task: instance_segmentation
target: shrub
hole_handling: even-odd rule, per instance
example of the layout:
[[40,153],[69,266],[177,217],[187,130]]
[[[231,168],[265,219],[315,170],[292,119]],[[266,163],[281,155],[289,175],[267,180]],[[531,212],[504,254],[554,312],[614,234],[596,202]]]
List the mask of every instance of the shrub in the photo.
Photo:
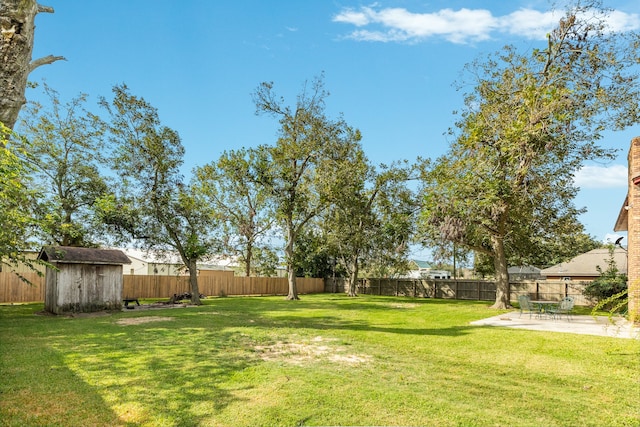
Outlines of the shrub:
[[584,296],[598,303],[602,303],[603,308],[610,309],[615,305],[614,301],[609,301],[610,298],[627,290],[627,278],[626,274],[620,273],[615,262],[614,255],[614,246],[609,246],[609,258],[607,262],[608,266],[606,270],[602,270],[600,266],[596,267],[600,274],[600,276],[592,282],[586,285],[583,291]]

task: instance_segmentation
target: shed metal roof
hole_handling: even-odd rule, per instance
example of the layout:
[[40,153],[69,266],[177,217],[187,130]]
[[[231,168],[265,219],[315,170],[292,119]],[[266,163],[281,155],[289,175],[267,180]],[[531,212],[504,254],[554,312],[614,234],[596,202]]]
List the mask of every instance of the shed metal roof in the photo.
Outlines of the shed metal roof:
[[64,246],[44,246],[39,254],[37,258],[53,264],[57,263],[62,264],[91,264],[114,265],[130,264],[131,262],[127,256],[120,250],[93,248],[74,247]]

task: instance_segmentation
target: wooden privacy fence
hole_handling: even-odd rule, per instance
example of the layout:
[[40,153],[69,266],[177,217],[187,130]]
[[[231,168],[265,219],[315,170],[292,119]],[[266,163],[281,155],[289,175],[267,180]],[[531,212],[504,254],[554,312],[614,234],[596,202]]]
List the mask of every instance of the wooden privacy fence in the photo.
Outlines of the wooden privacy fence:
[[[496,285],[494,281],[453,279],[359,279],[357,287],[357,294],[396,296],[487,301],[494,301],[496,294]],[[510,283],[511,301],[517,301],[518,295],[527,294],[536,300],[559,300],[566,296],[573,296],[577,305],[588,305],[592,304],[582,294],[586,282],[538,280],[540,281],[515,281]],[[325,285],[325,292],[339,293],[347,292],[348,283],[346,279],[327,279]]]
[[[288,295],[288,278],[219,276],[201,276],[198,280],[199,289],[201,293],[207,296],[253,295]],[[190,292],[189,280],[188,276],[158,276],[124,275],[123,297],[150,298],[168,298],[175,294]],[[310,278],[297,278],[296,281],[298,293],[324,293],[324,279]]]
[[[495,300],[495,283],[491,281],[468,280],[402,279],[359,279],[357,292],[360,294],[457,299],[489,301]],[[280,278],[217,276],[200,276],[199,281],[200,292],[208,296],[231,295],[286,295],[288,291],[287,278]],[[160,276],[124,275],[123,297],[142,298],[168,298],[175,294],[189,292],[188,278],[184,276]],[[558,300],[565,296],[574,296],[576,305],[590,305],[590,302],[581,294],[586,282],[568,281],[520,281],[511,283],[511,300],[516,302],[518,295],[529,294],[533,300]],[[21,281],[14,273],[0,272],[0,303],[44,301],[44,278],[34,273],[21,273],[34,285],[29,285]],[[343,279],[331,279],[297,278],[298,293],[347,292],[347,281]]]
[[5,272],[0,272],[0,303],[12,303],[39,301],[44,301],[45,297],[45,280],[44,276],[38,276],[38,274],[33,272],[25,273],[20,273],[24,278],[28,280],[31,284],[26,283],[19,278],[15,273]]
[[[207,296],[236,295],[288,295],[288,282],[286,278],[244,277],[223,276],[219,277],[200,276],[198,281],[200,292]],[[169,298],[175,294],[179,294],[191,291],[190,289],[187,276],[166,276],[124,275],[123,292],[123,297],[138,298]],[[45,279],[34,273],[22,273],[24,277],[30,281],[32,285],[23,282],[14,273],[0,272],[0,303],[17,303],[24,302],[45,301]],[[324,279],[310,278],[297,278],[297,289],[300,294],[324,292]]]

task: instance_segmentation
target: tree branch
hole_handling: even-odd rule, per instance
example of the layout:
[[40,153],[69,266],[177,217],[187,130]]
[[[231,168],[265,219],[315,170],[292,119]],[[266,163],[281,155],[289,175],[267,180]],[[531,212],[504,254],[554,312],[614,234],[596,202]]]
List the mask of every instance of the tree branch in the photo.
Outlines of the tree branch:
[[40,66],[53,63],[54,62],[60,60],[65,60],[66,62],[66,58],[59,56],[48,55],[48,56],[37,59],[30,62],[29,67],[29,72],[31,72]]
[[52,7],[43,5],[37,4],[37,12],[40,13],[54,13],[54,9]]

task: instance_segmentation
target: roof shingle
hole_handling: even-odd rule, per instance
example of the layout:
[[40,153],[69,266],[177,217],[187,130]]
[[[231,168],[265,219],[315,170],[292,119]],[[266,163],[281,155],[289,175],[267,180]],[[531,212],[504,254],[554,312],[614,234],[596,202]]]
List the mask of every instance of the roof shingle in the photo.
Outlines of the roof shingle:
[[54,264],[59,263],[93,264],[114,265],[130,264],[131,262],[127,256],[120,250],[92,248],[61,246],[44,246],[37,258]]

